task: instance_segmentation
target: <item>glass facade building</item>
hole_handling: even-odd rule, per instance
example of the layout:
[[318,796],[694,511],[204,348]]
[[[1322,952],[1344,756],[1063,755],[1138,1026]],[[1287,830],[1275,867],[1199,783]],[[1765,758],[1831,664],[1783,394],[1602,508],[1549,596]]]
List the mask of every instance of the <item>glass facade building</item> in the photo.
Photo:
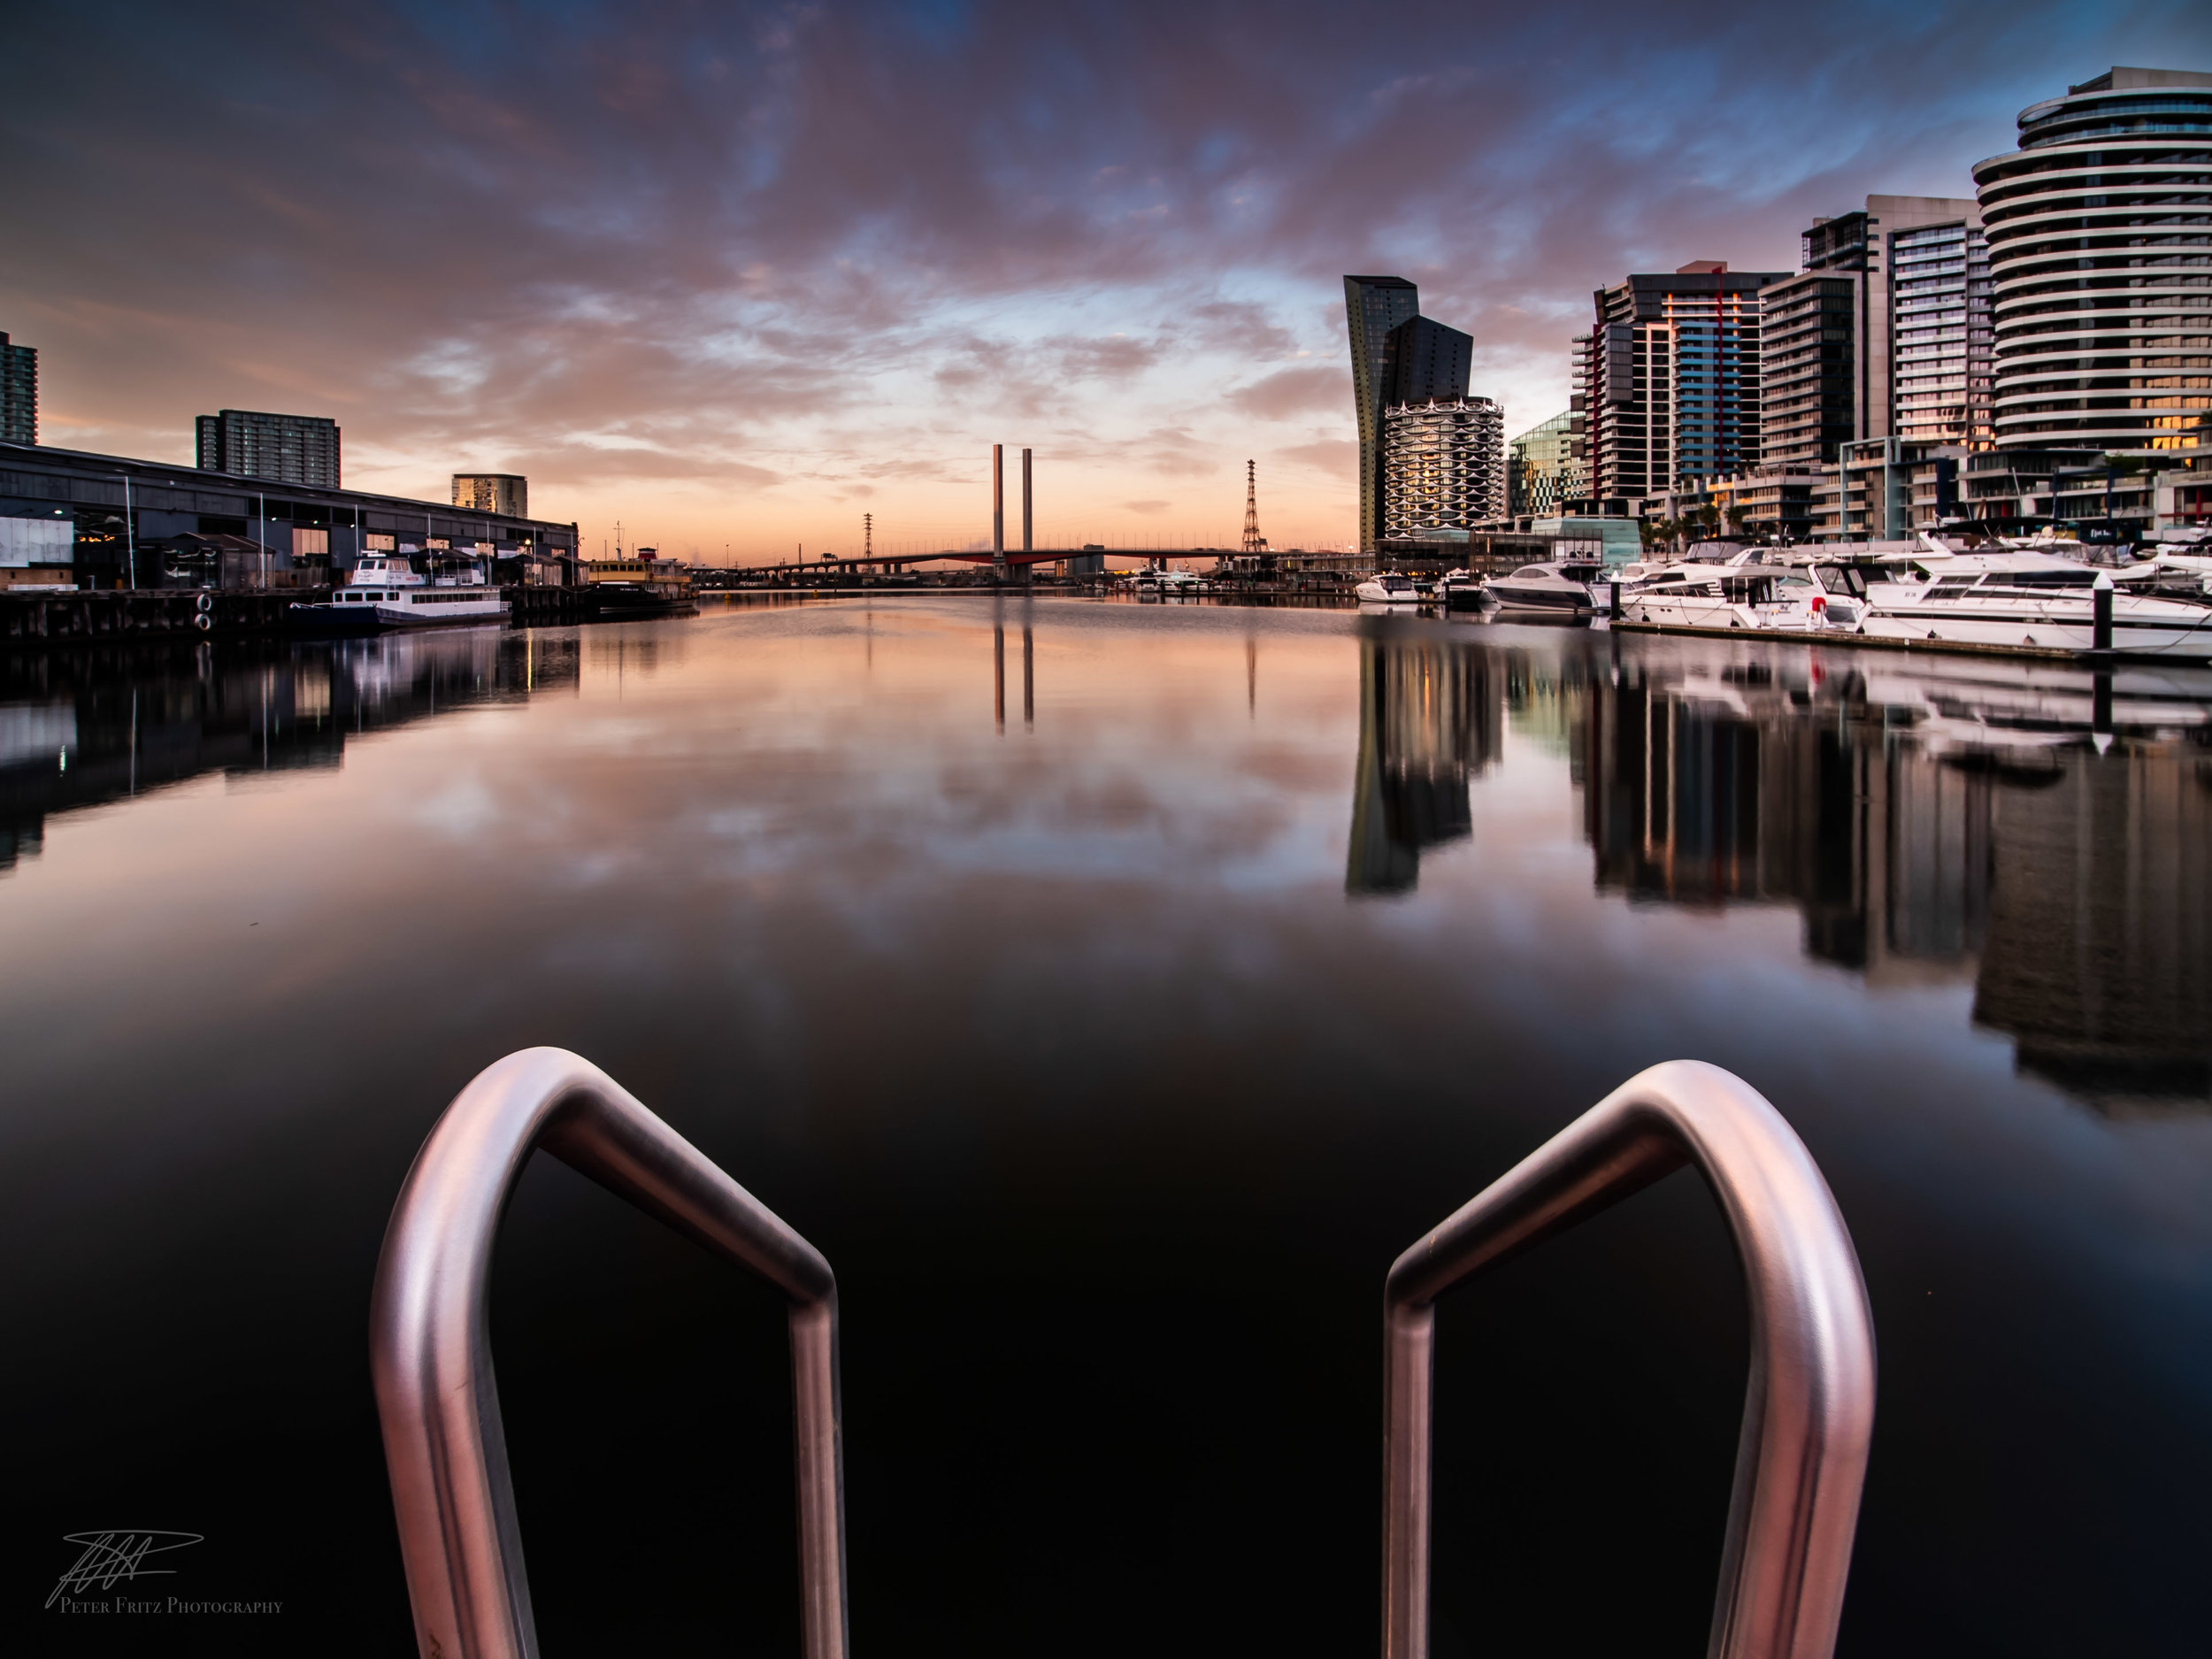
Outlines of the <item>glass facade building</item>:
[[1463,397],[1446,402],[1394,406],[1384,411],[1381,449],[1385,539],[1420,538],[1446,530],[1466,531],[1482,520],[1502,517],[1507,504],[1502,408],[1494,401],[1482,397]]
[[1388,342],[1393,332],[1418,316],[1417,286],[1395,276],[1347,276],[1343,279],[1352,365],[1360,465],[1359,545],[1363,552],[1374,552],[1382,533],[1382,495],[1379,448],[1383,413],[1389,388],[1386,373]]
[[1673,334],[1675,439],[1672,466],[1674,476],[1711,477],[1730,473],[1758,459],[1760,447],[1761,316],[1756,287],[1728,287],[1724,282],[1712,293],[1666,291],[1663,311]]
[[202,470],[334,489],[341,487],[340,428],[331,419],[224,409],[216,415],[197,417],[196,434],[196,465]]
[[1993,438],[2000,448],[2153,451],[2201,446],[2212,424],[2212,74],[2118,67],[2019,114],[2020,149],[1978,164],[1974,170],[1994,288]]
[[34,348],[10,343],[8,334],[0,332],[0,441],[35,444],[37,441],[37,353]]
[[452,478],[452,504],[517,518],[527,518],[527,479],[520,475],[497,474],[455,474]]
[[1578,410],[1571,409],[1553,417],[1510,441],[1507,460],[1507,512],[1512,516],[1561,513],[1566,502],[1581,498],[1589,494],[1586,459],[1585,418]]

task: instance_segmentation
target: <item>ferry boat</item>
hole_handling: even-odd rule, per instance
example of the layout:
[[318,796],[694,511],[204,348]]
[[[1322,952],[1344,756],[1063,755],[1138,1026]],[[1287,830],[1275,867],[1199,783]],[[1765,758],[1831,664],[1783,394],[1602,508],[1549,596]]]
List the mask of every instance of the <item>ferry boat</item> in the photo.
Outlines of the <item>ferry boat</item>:
[[327,602],[291,604],[288,617],[293,626],[321,632],[372,633],[387,629],[500,622],[506,617],[506,601],[501,590],[488,583],[480,561],[472,556],[443,559],[449,569],[433,577],[416,571],[406,555],[387,552],[365,555]]
[[588,590],[601,618],[639,618],[696,614],[695,600],[689,567],[674,561],[660,559],[653,548],[638,548],[634,557],[622,557],[618,546],[615,559],[586,562],[584,571]]
[[1422,602],[1424,596],[1411,578],[1398,572],[1380,572],[1358,584],[1355,591],[1359,603],[1388,605],[1415,605]]

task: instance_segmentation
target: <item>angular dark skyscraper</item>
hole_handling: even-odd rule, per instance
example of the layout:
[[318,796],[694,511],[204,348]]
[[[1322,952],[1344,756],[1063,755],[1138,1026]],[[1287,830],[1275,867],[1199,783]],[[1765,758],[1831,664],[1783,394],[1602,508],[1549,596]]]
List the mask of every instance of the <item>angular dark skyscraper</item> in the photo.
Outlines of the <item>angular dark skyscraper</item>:
[[1386,338],[1381,396],[1383,408],[1464,400],[1469,395],[1472,341],[1470,335],[1430,319],[1417,316],[1394,327]]
[[1359,534],[1361,551],[1374,551],[1379,540],[1381,522],[1379,455],[1382,407],[1388,389],[1385,373],[1386,344],[1392,331],[1418,316],[1417,286],[1395,276],[1347,276],[1344,280],[1358,434],[1361,491]]

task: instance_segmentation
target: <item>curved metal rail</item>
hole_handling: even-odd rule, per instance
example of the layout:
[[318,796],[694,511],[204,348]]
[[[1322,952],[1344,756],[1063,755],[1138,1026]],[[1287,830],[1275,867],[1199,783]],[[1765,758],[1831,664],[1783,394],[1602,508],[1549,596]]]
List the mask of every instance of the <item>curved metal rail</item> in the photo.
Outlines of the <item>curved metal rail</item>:
[[1642,1071],[1551,1140],[1398,1258],[1386,1279],[1385,1659],[1425,1659],[1428,1647],[1434,1299],[1448,1288],[1576,1225],[1688,1163],[1698,1168],[1727,1216],[1745,1273],[1750,1310],[1751,1369],[1709,1654],[1715,1659],[1828,1659],[1835,1643],[1872,1427],[1875,1386],[1874,1333],[1858,1262],[1834,1199],[1804,1145],[1770,1103],[1730,1072],[1696,1062],[1673,1062]]
[[749,1268],[789,1296],[805,1659],[846,1659],[847,1625],[835,1278],[813,1248],[597,1067],[560,1048],[519,1050],[486,1069],[456,1096],[425,1142],[404,1183],[385,1236],[372,1301],[372,1369],[419,1650],[425,1659],[534,1659],[537,1648],[488,1342],[486,1291],[494,1242],[506,1203],[533,1149],[541,1148],[717,1254]]

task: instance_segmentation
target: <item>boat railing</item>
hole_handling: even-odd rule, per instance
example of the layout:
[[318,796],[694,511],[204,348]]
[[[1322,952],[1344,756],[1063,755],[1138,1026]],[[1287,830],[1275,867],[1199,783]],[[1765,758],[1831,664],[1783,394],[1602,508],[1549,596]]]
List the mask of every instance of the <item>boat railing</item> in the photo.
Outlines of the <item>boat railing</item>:
[[1728,1218],[1746,1279],[1750,1315],[1751,1364],[1709,1651],[1711,1659],[1829,1659],[1836,1639],[1873,1423],[1875,1363],[1872,1324],[1858,1261],[1832,1193],[1803,1143],[1769,1102],[1726,1071],[1696,1062],[1671,1062],[1640,1073],[1557,1134],[1400,1256],[1387,1275],[1384,1659],[1426,1659],[1429,1640],[1434,1301],[1447,1290],[1578,1224],[1686,1164],[1699,1170]]
[[846,1659],[847,1609],[835,1279],[821,1254],[597,1067],[565,1050],[541,1047],[512,1054],[480,1072],[449,1104],[417,1155],[386,1231],[372,1302],[372,1369],[419,1648],[427,1659],[535,1659],[537,1645],[488,1343],[488,1280],[499,1219],[533,1150],[541,1148],[719,1256],[749,1268],[787,1295],[794,1383],[804,1659]]

